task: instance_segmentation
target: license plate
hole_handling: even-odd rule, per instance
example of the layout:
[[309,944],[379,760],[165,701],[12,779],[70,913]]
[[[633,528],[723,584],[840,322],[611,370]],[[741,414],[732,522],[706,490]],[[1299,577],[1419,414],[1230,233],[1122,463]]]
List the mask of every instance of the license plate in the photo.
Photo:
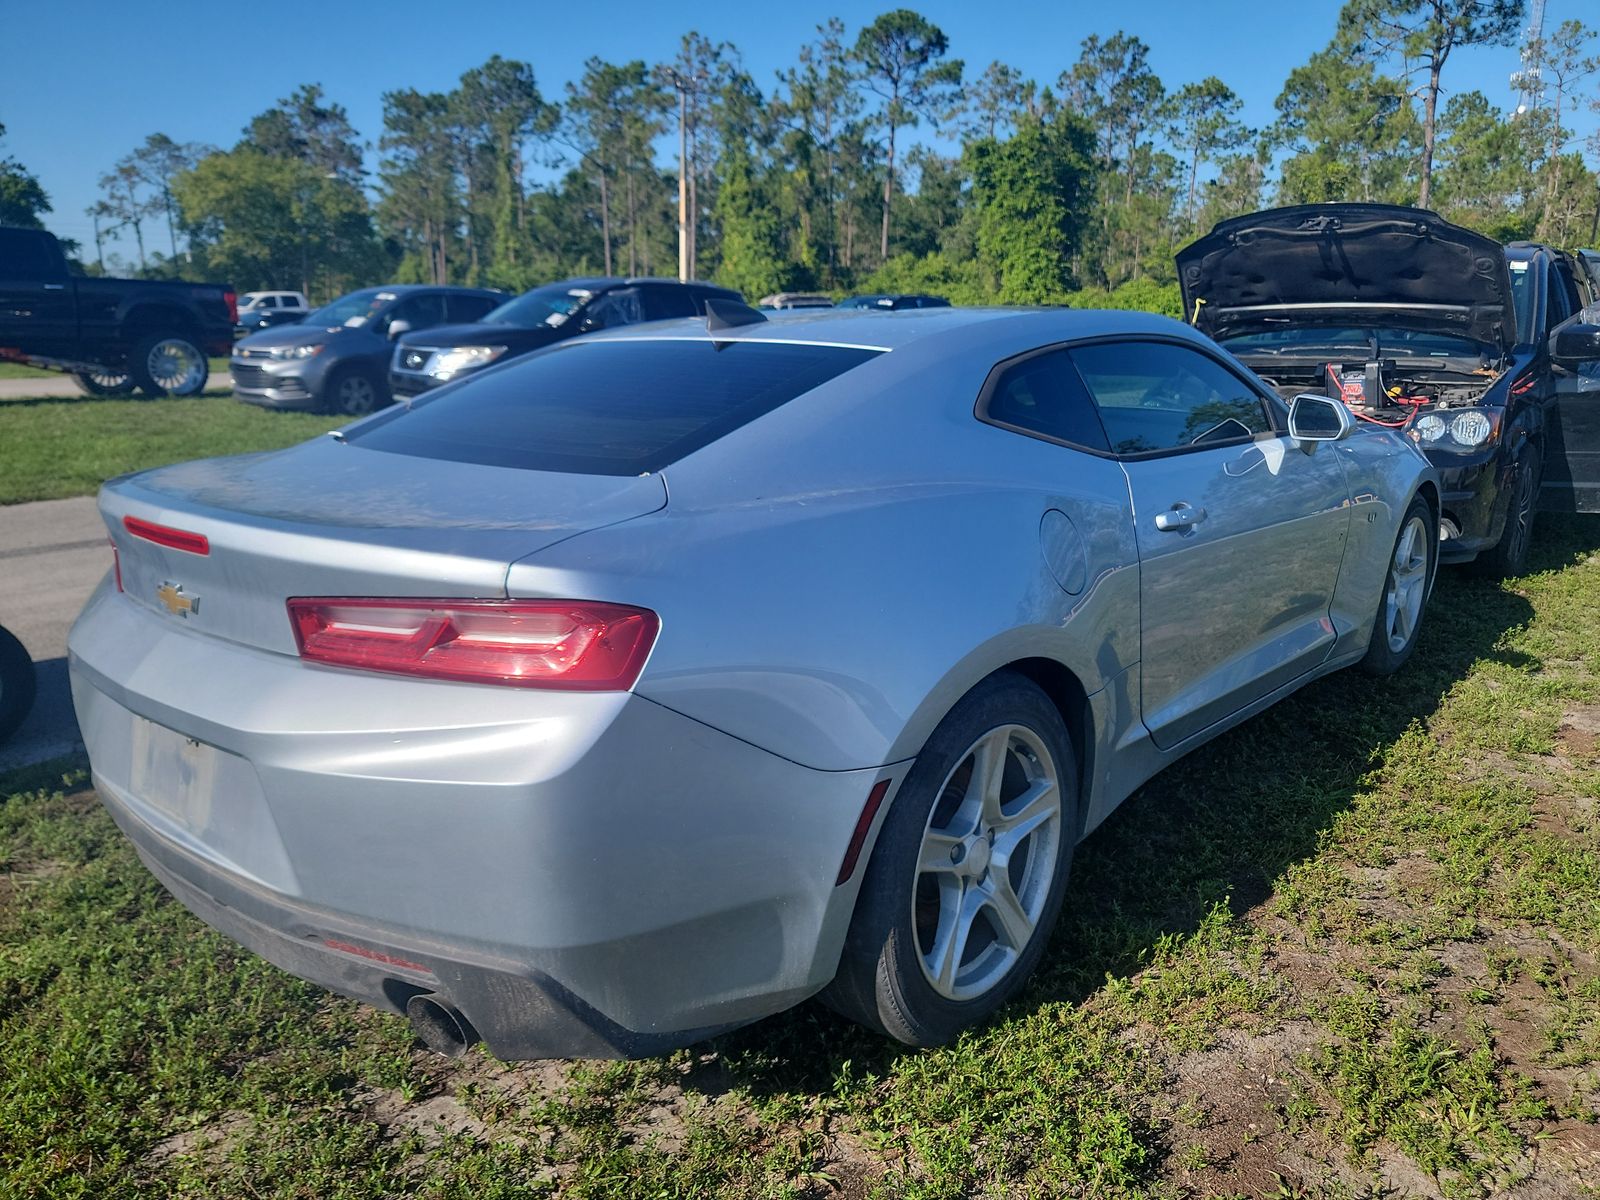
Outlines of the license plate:
[[212,747],[142,718],[135,718],[133,722],[130,789],[137,798],[187,831],[199,834],[211,825],[213,799],[217,792],[219,753]]

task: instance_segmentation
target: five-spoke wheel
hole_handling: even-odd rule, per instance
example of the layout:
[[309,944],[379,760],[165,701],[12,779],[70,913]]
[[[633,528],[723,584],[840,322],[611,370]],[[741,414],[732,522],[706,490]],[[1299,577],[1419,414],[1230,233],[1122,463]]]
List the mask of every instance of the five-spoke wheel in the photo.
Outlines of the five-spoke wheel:
[[1059,710],[1035,682],[1005,670],[977,685],[937,726],[893,797],[863,877],[839,972],[823,998],[846,1015],[912,1045],[938,1045],[988,1018],[1019,989],[1040,958],[1059,909],[1079,828],[1076,757]]

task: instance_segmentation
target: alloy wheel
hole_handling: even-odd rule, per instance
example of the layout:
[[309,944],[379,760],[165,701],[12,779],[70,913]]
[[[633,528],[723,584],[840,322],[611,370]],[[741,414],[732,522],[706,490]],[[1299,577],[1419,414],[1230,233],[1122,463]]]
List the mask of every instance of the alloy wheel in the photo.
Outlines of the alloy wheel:
[[1385,605],[1386,631],[1390,650],[1398,654],[1409,644],[1418,626],[1427,588],[1429,552],[1427,523],[1419,516],[1413,516],[1406,524],[1398,540],[1389,576]]
[[929,984],[944,998],[960,1002],[982,996],[1002,980],[1033,938],[1051,892],[1062,834],[1062,800],[1057,765],[1041,738],[1025,725],[1005,725],[985,733],[963,755],[944,782],[924,830],[911,898],[919,962]]
[[148,352],[145,365],[149,379],[162,391],[182,395],[198,390],[207,369],[206,363],[194,346],[180,338],[168,338],[155,343]]
[[337,394],[337,406],[342,413],[354,416],[366,415],[375,409],[377,401],[377,393],[370,380],[360,375],[350,375],[340,382]]

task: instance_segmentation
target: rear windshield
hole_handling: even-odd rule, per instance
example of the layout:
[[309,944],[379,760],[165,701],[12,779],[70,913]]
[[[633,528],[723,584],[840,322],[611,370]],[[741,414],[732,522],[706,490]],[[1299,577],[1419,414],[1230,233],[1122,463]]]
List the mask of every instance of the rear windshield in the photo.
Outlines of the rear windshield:
[[530,355],[387,414],[347,436],[367,449],[491,466],[587,474],[630,475],[656,471],[881,353],[861,348],[771,343],[653,340],[577,341]]

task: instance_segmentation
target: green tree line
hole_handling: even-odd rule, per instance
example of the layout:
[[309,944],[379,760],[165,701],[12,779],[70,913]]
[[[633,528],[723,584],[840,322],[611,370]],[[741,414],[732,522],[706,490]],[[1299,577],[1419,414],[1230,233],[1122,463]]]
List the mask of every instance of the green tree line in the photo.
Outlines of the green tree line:
[[[1599,107],[1595,30],[1569,19],[1530,48],[1537,103],[1511,113],[1457,77],[1463,47],[1514,42],[1526,17],[1525,0],[1347,0],[1322,49],[1287,74],[1267,127],[1246,127],[1240,99],[1222,76],[1165,81],[1149,66],[1149,45],[1127,32],[1088,36],[1054,79],[1029,79],[1007,63],[966,64],[938,26],[912,10],[891,10],[858,30],[829,19],[772,80],[756,80],[734,46],[688,32],[670,62],[587,60],[578,78],[547,92],[530,64],[495,55],[443,93],[402,89],[383,95],[383,127],[371,147],[319,85],[308,84],[253,118],[230,149],[180,143],[158,132],[107,170],[93,214],[98,232],[133,241],[139,271],[228,278],[241,288],[302,286],[320,299],[371,282],[457,282],[516,290],[575,273],[677,274],[679,184],[686,207],[685,255],[690,273],[757,295],[780,290],[931,290],[959,302],[1090,303],[1176,309],[1172,253],[1217,220],[1271,204],[1353,199],[1424,205],[1504,240],[1532,237],[1566,245],[1594,242],[1600,226],[1600,136],[1581,144],[1572,131],[1576,112]],[[0,157],[0,221],[39,222],[49,198],[20,164]],[[104,262],[83,246],[91,270]]]

